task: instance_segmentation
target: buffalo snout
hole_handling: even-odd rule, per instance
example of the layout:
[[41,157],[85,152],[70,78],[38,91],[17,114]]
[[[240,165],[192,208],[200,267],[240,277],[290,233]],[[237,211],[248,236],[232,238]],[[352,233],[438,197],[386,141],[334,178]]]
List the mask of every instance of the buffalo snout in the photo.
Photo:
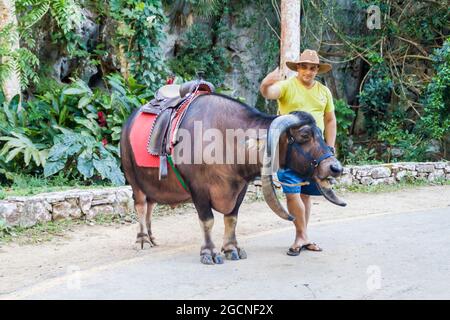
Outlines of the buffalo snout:
[[343,174],[343,168],[339,161],[336,160],[336,162],[331,164],[330,165],[330,170],[333,177],[337,177]]
[[331,157],[327,159],[326,159],[319,164],[317,172],[317,177],[322,180],[331,177],[336,178],[342,175],[343,171],[343,167],[339,161],[335,157]]

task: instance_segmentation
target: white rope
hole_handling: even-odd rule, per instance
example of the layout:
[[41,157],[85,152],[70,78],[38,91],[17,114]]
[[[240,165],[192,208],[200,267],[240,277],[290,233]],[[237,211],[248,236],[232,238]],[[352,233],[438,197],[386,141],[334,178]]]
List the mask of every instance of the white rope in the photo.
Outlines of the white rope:
[[281,184],[281,185],[293,187],[298,186],[303,186],[311,184],[307,181],[294,184],[285,183],[280,181],[276,179],[273,179],[273,181]]

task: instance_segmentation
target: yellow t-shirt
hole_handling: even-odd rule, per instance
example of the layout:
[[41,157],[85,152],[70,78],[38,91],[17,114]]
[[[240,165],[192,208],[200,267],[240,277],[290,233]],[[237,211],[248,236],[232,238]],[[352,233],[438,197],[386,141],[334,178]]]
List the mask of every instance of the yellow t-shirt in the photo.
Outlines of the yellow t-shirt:
[[278,110],[279,114],[284,115],[294,111],[304,111],[310,113],[314,118],[319,128],[324,132],[324,113],[334,111],[334,107],[332,95],[329,89],[318,81],[316,81],[313,87],[309,89],[302,85],[296,77],[293,77],[283,81],[277,82],[281,92],[280,98],[277,100],[278,104]]

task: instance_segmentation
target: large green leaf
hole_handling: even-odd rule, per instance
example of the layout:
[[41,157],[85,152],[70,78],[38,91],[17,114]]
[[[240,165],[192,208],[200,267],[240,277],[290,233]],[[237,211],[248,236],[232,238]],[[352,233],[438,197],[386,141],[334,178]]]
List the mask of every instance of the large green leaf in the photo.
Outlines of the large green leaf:
[[40,164],[43,166],[45,166],[46,160],[48,153],[49,150],[47,149],[39,151],[35,150],[31,152],[34,161],[36,162],[34,163]]
[[85,107],[91,102],[91,97],[89,96],[84,96],[79,100],[78,105],[78,107],[79,109],[83,109]]
[[59,172],[59,171],[63,169],[65,165],[65,161],[64,160],[60,160],[58,161],[47,161],[44,167],[44,176],[47,177]]
[[101,128],[96,121],[89,119],[77,117],[73,120],[79,124],[83,125],[86,128],[94,135],[98,137],[102,136],[101,135]]
[[118,92],[122,95],[125,96],[126,94],[126,92],[123,85],[116,79],[112,77],[109,77],[108,80],[109,83],[114,90]]
[[83,145],[79,143],[75,143],[71,145],[70,146],[66,152],[68,157],[69,156],[76,154],[82,149]]
[[8,162],[15,158],[17,155],[18,154],[23,151],[23,148],[14,148],[16,149],[12,149],[8,154],[5,160],[7,162]]
[[24,152],[24,161],[27,166],[29,165],[31,158],[32,150],[28,149],[25,149]]
[[89,92],[84,89],[80,88],[68,88],[63,91],[63,94],[68,95],[79,95],[88,93]]
[[93,163],[95,168],[100,174],[103,179],[107,179],[116,185],[122,185],[126,182],[123,174],[117,164],[116,160],[111,156],[105,159],[100,159],[96,156],[94,156]]
[[93,163],[92,154],[89,154],[86,150],[82,152],[78,158],[77,164],[77,168],[82,175],[86,178],[90,178],[93,176],[94,172],[94,167]]
[[108,178],[112,183],[118,186],[124,185],[125,183],[125,179],[123,174],[119,167],[114,168],[116,169],[111,170],[110,174]]
[[55,144],[51,149],[50,147],[49,153],[47,159],[47,161],[55,161],[63,159],[67,159],[67,152],[70,147],[70,145],[66,145],[61,143],[57,143],[59,144]]
[[[28,167],[33,153],[39,153],[41,148],[42,150],[46,146],[42,144],[36,144],[32,142],[29,138],[22,134],[15,132],[11,132],[9,133],[15,137],[0,137],[0,141],[7,141],[0,152],[0,156],[6,156],[5,161],[8,162],[15,158],[18,154],[23,153],[25,163]],[[37,162],[35,157],[34,159],[37,166],[44,165],[38,158]]]
[[94,157],[93,162],[94,167],[99,173],[102,178],[103,179],[107,178],[109,174],[110,170],[109,166],[108,166],[106,161],[98,159],[98,157]]
[[69,112],[69,110],[67,106],[64,106],[59,114],[58,120],[58,124],[61,125],[63,125],[65,122],[68,116]]

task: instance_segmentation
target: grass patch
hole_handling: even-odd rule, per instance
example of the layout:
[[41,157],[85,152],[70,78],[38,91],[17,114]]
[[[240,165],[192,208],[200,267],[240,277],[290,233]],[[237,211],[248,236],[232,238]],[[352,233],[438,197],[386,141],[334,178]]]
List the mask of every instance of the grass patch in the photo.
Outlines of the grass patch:
[[21,175],[16,175],[10,186],[0,186],[0,200],[4,199],[9,196],[29,196],[41,193],[70,190],[75,188],[84,189],[89,189],[103,187],[115,187],[112,184],[101,181],[88,181],[69,179],[60,174],[49,178],[43,178],[39,176]]

